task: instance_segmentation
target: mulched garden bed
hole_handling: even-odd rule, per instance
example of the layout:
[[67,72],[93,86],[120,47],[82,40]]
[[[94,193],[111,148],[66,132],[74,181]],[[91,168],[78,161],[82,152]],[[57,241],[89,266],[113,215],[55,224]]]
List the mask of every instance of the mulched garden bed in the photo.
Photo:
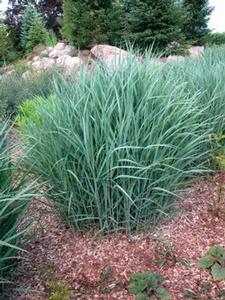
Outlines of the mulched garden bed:
[[[185,196],[184,200],[174,205],[179,211],[176,215],[148,233],[131,236],[120,234],[103,237],[94,231],[81,235],[65,227],[59,217],[48,212],[51,208],[44,198],[35,199],[29,212],[27,218],[36,220],[31,229],[35,230],[35,236],[27,246],[27,252],[23,254],[25,260],[21,261],[18,265],[16,283],[24,292],[14,294],[12,298],[18,300],[33,299],[49,299],[51,291],[51,281],[61,285],[65,283],[71,290],[71,299],[112,299],[131,300],[136,298],[130,294],[127,289],[131,274],[135,272],[143,272],[148,271],[159,272],[165,277],[164,286],[171,292],[173,300],[189,299],[183,295],[186,289],[194,290],[198,294],[200,284],[206,282],[212,285],[211,293],[212,299],[216,299],[216,291],[225,289],[225,282],[217,283],[212,281],[212,277],[208,271],[201,271],[198,266],[198,261],[212,245],[219,245],[225,248],[225,215],[215,213],[211,206],[218,196],[217,186],[219,182],[225,182],[225,174],[218,173],[212,178],[200,180]],[[161,268],[155,261],[159,258],[155,250],[159,246],[166,247],[165,242],[169,242],[172,246],[175,259],[167,258]],[[208,298],[201,298],[199,293],[198,299],[210,299]]]

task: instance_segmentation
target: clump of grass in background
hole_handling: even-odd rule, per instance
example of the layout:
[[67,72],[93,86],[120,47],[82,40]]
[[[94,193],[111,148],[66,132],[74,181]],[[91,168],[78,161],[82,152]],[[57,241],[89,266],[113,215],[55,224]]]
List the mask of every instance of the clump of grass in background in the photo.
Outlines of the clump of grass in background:
[[187,92],[193,81],[188,74],[188,66],[182,66],[178,72],[173,65],[157,65],[147,60],[141,64],[137,60],[128,59],[127,63],[110,72],[97,65],[92,75],[84,71],[74,83],[65,81],[58,84],[56,80],[53,92],[57,97],[51,105],[37,108],[41,120],[40,124],[29,123],[25,131],[26,137],[24,141],[29,150],[26,162],[37,177],[48,183],[49,198],[53,200],[65,221],[80,230],[97,227],[104,232],[123,230],[128,232],[145,229],[167,212],[176,197],[185,185],[208,170],[209,164],[209,135],[215,127],[221,106],[209,113],[216,101],[216,97],[206,99],[207,95],[204,89],[196,88],[194,93]]
[[25,189],[23,179],[16,171],[16,168],[11,162],[10,152],[8,142],[8,133],[7,124],[1,125],[0,126],[0,296],[5,290],[5,284],[9,283],[10,273],[14,267],[18,253],[25,242],[25,234],[28,228],[19,229],[19,225],[31,197],[32,186],[28,185]]
[[60,78],[60,75],[54,70],[45,72],[38,76],[33,76],[29,79],[25,80],[18,74],[14,73],[10,75],[4,75],[0,80],[0,119],[7,118],[13,118],[17,113],[17,108],[24,100],[36,98],[38,96],[48,97],[52,93],[53,85],[53,78]]

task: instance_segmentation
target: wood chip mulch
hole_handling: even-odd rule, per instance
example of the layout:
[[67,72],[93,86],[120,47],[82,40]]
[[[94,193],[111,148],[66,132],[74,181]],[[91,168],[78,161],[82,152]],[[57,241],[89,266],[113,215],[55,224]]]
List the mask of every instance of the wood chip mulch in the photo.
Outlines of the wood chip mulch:
[[[213,177],[200,180],[186,194],[184,200],[176,204],[176,209],[179,208],[180,212],[149,233],[130,236],[123,234],[113,235],[105,237],[101,236],[95,231],[80,235],[65,227],[57,215],[45,213],[50,209],[44,198],[34,200],[28,218],[37,220],[39,215],[40,219],[33,227],[36,231],[35,237],[27,246],[27,253],[23,254],[25,260],[20,262],[16,272],[17,276],[16,281],[19,287],[24,289],[22,293],[17,293],[11,299],[22,300],[49,299],[49,292],[48,281],[55,280],[59,282],[68,284],[71,289],[71,300],[114,299],[130,300],[135,299],[134,295],[129,294],[127,287],[132,273],[149,271],[160,272],[165,278],[164,286],[169,290],[174,300],[187,299],[184,295],[185,288],[197,291],[201,282],[209,282],[212,286],[211,299],[217,299],[215,295],[217,289],[225,289],[225,283],[214,283],[209,271],[200,271],[197,264],[199,259],[212,245],[219,245],[225,248],[225,216],[216,214],[212,211],[212,205],[218,195],[217,188],[219,182],[225,183],[225,174],[219,173]],[[177,261],[166,261],[163,267],[159,268],[156,263],[157,255],[155,250],[158,245],[164,245],[165,241],[169,242],[173,247]],[[106,269],[110,270],[108,275],[104,277],[104,273]],[[182,264],[181,260],[190,262],[186,265]]]

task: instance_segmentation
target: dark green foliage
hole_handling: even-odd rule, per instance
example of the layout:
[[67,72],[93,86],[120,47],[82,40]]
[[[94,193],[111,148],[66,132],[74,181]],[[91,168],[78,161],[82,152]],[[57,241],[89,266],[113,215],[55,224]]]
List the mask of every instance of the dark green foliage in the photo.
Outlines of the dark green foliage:
[[225,280],[225,251],[222,247],[218,246],[214,246],[209,249],[209,250],[206,254],[206,255],[201,258],[199,262],[199,267],[203,269],[210,269],[214,280],[216,281],[220,281]]
[[111,0],[107,1],[92,1],[70,0],[64,0],[63,5],[64,18],[63,25],[63,31],[64,35],[70,42],[72,44],[78,47],[84,48],[88,48],[94,43],[101,43],[111,41],[116,43],[119,39],[121,34],[121,18],[122,10],[121,6],[115,4],[113,5]]
[[46,30],[41,19],[37,18],[34,18],[31,28],[30,28],[28,36],[27,35],[26,51],[32,51],[36,45],[37,46],[39,44],[46,44],[46,42],[48,35]]
[[213,10],[214,9],[209,6],[209,1],[207,0],[184,0],[183,3],[184,6],[187,11],[187,18],[184,25],[184,31],[186,39],[192,44],[195,44],[200,45],[204,44],[206,36],[207,36],[210,31],[208,27],[208,22],[211,14]]
[[157,299],[166,300],[172,299],[170,293],[164,288],[161,285],[164,280],[164,278],[158,273],[147,272],[143,273],[135,273],[131,276],[131,280],[128,289],[130,293],[135,294],[136,298],[136,300],[146,300],[151,299],[152,296],[155,296]]
[[60,35],[60,26],[62,15],[62,0],[41,0],[37,1],[31,0],[9,0],[8,3],[9,5],[5,13],[6,16],[4,22],[6,24],[11,28],[13,28],[18,36],[21,34],[21,15],[23,15],[24,11],[29,3],[33,4],[41,14],[43,19],[46,24],[47,29],[52,30],[58,35]]
[[39,15],[37,15],[37,13],[36,9],[34,5],[29,4],[24,11],[21,18],[22,25],[21,26],[21,34],[20,36],[21,40],[21,44],[24,49],[26,48],[27,41],[29,34],[30,29],[32,26],[34,18],[39,17]]
[[218,45],[225,45],[225,33],[210,33],[206,36],[205,41],[205,43],[209,45],[209,46]]
[[9,63],[15,60],[19,55],[15,49],[14,40],[14,36],[13,31],[9,30],[11,29],[4,25],[2,25],[0,23],[0,67],[5,63]]
[[34,5],[30,4],[28,4],[22,16],[22,20],[21,43],[22,46],[25,50],[30,51],[37,45],[41,43],[45,43],[47,36],[47,32],[44,26],[43,21],[41,16],[38,12]]
[[144,48],[150,48],[154,43],[154,48],[157,48],[159,50],[165,50],[168,45],[173,42],[183,43],[184,39],[182,31],[183,21],[182,10],[180,5],[176,4],[174,0],[170,0],[166,1],[162,0],[131,0],[127,6],[129,7],[129,11],[127,14],[127,19],[128,19],[126,28],[127,34],[127,39],[139,47]]

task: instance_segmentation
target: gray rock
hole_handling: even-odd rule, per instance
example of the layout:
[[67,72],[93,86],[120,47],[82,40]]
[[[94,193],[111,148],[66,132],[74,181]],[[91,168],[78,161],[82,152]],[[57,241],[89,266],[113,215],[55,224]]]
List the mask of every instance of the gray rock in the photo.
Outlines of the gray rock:
[[107,45],[95,45],[91,50],[92,55],[97,59],[103,62],[109,69],[113,69],[117,66],[126,62],[128,54],[128,52],[124,50],[113,46]]
[[168,56],[168,57],[166,61],[169,62],[179,62],[177,63],[182,62],[186,59],[185,58],[184,56],[176,55],[172,55]]
[[29,71],[27,71],[22,74],[22,78],[25,80],[27,80],[31,78],[32,76],[32,72],[28,70]]
[[192,47],[188,49],[190,56],[194,58],[198,58],[198,57],[202,56],[202,55],[204,52],[204,46],[192,46]]
[[79,70],[82,64],[83,64],[82,60],[78,57],[72,57],[68,55],[62,55],[64,56],[60,56],[56,61],[56,65],[63,68],[65,73],[68,75],[74,72],[75,71]]
[[45,71],[54,67],[55,65],[55,60],[50,58],[42,58],[38,60],[33,62],[32,63],[31,65],[32,69],[38,73]]

